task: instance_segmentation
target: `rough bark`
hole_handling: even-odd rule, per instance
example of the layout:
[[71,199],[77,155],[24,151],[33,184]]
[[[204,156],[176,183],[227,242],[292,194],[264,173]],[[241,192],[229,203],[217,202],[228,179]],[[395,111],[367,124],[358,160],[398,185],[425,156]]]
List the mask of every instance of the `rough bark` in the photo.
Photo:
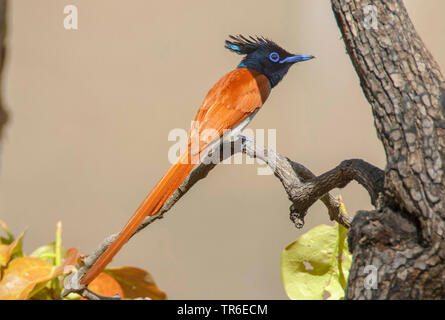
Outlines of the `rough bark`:
[[[346,298],[351,299],[445,299],[445,245],[444,176],[445,112],[444,81],[439,68],[417,33],[401,0],[366,1],[362,0],[331,0],[332,8],[353,65],[359,77],[364,94],[371,105],[378,136],[384,147],[387,159],[383,192],[374,211],[359,211],[353,220],[349,232],[349,245],[353,255],[353,263],[349,277]],[[368,276],[364,268],[370,265],[377,269],[377,289],[366,289],[363,282]],[[370,27],[365,7],[372,4],[377,11],[376,28]]]

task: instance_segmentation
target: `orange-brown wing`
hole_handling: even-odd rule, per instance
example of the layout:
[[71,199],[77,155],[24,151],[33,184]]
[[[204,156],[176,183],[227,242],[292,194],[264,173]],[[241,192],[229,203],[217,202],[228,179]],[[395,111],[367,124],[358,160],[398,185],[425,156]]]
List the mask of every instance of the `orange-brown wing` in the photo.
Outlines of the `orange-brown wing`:
[[220,79],[208,93],[196,115],[190,131],[190,140],[197,139],[197,133],[199,136],[199,153],[208,145],[216,138],[211,136],[205,136],[205,131],[211,128],[220,138],[226,129],[232,129],[250,115],[263,105],[269,94],[270,90],[270,85],[268,79],[263,75],[255,71],[244,68],[239,68],[230,72]]

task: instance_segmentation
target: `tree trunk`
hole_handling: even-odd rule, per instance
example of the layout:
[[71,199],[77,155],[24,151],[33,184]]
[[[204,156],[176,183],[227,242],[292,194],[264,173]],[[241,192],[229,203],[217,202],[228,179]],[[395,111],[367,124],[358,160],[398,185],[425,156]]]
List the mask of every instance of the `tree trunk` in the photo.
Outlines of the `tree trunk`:
[[364,0],[331,0],[332,8],[353,65],[359,77],[362,89],[371,106],[379,139],[382,141],[387,157],[383,189],[376,204],[376,211],[358,211],[349,230],[349,246],[354,258],[345,295],[347,299],[445,299],[445,226],[444,195],[445,89],[443,77],[438,66],[418,35],[401,0],[378,0],[369,2]]
[[7,0],[0,0],[0,139],[1,141],[4,126],[8,120],[8,116],[6,112],[3,107],[3,103],[2,84],[1,76],[3,69],[5,57],[6,45],[5,47],[6,25],[6,18]]

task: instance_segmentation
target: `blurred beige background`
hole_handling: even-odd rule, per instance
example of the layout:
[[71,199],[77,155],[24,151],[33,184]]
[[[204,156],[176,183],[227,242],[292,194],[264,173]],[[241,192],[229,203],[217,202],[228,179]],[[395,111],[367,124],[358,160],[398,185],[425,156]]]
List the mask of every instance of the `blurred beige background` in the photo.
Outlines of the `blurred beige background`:
[[[238,64],[240,57],[223,49],[227,34],[257,34],[269,37],[290,51],[315,55],[318,59],[297,65],[273,91],[267,103],[250,128],[277,128],[277,151],[307,166],[318,174],[330,169],[344,159],[359,157],[383,168],[385,161],[383,149],[376,136],[370,108],[362,94],[357,77],[347,56],[328,1],[293,0],[271,1],[192,1],[42,0],[36,1],[10,0],[7,63],[4,75],[5,104],[12,115],[2,143],[0,177],[0,216],[16,234],[29,226],[25,239],[26,253],[53,240],[57,220],[64,222],[63,240],[66,247],[79,247],[82,253],[90,253],[104,237],[119,230],[168,167],[167,151],[173,143],[166,139],[172,128],[187,128],[206,93],[219,78]],[[286,298],[280,275],[280,257],[282,248],[319,223],[330,223],[325,209],[318,203],[312,207],[302,230],[297,230],[288,219],[289,202],[278,180],[272,176],[258,176],[253,165],[221,165],[189,192],[166,216],[130,241],[113,261],[113,266],[130,265],[146,268],[171,299],[281,299]],[[441,65],[445,64],[444,22],[445,2],[412,0],[406,2],[413,21],[428,47]],[[340,191],[350,212],[371,208],[368,195],[356,183]],[[63,7],[68,4],[77,5],[79,12],[79,31],[68,31],[63,28]]]

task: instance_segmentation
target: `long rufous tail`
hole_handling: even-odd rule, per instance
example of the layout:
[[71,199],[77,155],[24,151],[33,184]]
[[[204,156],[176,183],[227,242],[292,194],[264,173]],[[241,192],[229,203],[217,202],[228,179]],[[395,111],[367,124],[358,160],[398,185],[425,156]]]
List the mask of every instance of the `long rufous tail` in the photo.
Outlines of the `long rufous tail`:
[[168,171],[148,195],[113,242],[99,258],[80,281],[82,285],[88,284],[110,263],[113,258],[141,224],[145,217],[156,214],[167,200],[181,184],[191,171],[194,165],[186,151],[172,167]]

